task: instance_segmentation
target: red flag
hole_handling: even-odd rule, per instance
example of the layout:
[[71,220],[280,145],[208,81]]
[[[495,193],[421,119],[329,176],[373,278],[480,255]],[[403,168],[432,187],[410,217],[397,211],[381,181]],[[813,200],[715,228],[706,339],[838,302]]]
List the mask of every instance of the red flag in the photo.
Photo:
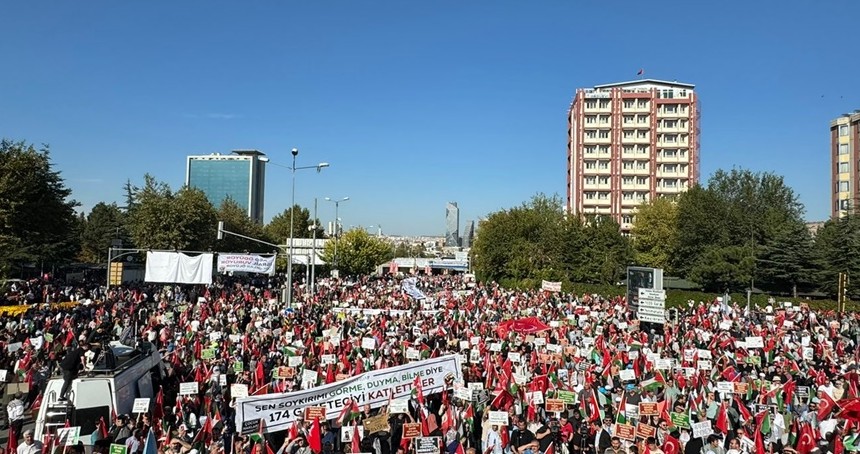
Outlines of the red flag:
[[152,414],[154,419],[162,419],[164,416],[163,408],[164,402],[164,397],[163,390],[161,387],[156,395],[155,404],[152,410]]
[[819,399],[818,420],[821,421],[825,420],[826,418],[837,405],[833,400],[828,393],[821,391],[819,393]]
[[844,399],[840,401],[840,405],[841,409],[836,417],[840,419],[844,419],[856,422],[860,421],[860,398],[852,398],[850,399]]
[[320,427],[319,418],[315,417],[310,430],[308,434],[308,445],[313,452],[317,453],[321,452],[322,448],[321,443],[321,431]]
[[508,446],[509,442],[509,440],[508,429],[506,425],[504,425],[500,427],[500,437],[503,450],[504,449]]
[[353,429],[353,434],[351,443],[352,453],[359,453],[361,452],[360,447],[360,439],[359,435],[358,426],[354,424]]
[[677,438],[667,434],[663,444],[662,449],[666,454],[680,454],[681,451],[680,442]]
[[422,386],[421,381],[421,377],[418,375],[416,375],[413,381],[413,390],[417,395],[417,400],[422,407],[424,404],[424,398]]
[[798,454],[808,454],[812,449],[816,447],[815,441],[815,437],[811,425],[807,423],[803,423],[801,426],[800,437],[797,446],[797,450]]
[[99,433],[102,440],[107,439],[109,435],[108,432],[108,428],[106,423],[104,419],[104,417],[100,417],[99,422]]
[[294,421],[291,426],[289,430],[289,440],[293,440],[297,438],[298,434],[298,427],[296,421]]
[[258,360],[254,375],[254,384],[255,388],[260,388],[263,386],[265,379],[265,373],[264,368],[262,362]]
[[728,418],[726,406],[724,402],[720,404],[715,425],[723,434],[727,434],[729,430]]
[[735,395],[734,398],[737,405],[740,416],[745,423],[751,420],[752,416],[746,406],[743,402],[739,400],[738,395]]
[[7,453],[13,454],[17,452],[18,443],[17,441],[17,437],[14,430],[9,430],[8,433]]

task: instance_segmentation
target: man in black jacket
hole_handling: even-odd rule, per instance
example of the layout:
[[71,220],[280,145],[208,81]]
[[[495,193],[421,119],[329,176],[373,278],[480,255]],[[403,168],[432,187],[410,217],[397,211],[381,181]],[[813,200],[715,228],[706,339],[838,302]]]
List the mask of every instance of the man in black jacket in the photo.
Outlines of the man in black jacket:
[[[67,348],[66,353],[60,364],[62,370],[64,382],[61,391],[59,401],[65,401],[70,390],[72,382],[77,376],[79,370],[83,365],[83,361],[84,355],[89,348],[88,344],[84,343],[76,347],[71,346]],[[81,342],[85,342],[85,337]]]

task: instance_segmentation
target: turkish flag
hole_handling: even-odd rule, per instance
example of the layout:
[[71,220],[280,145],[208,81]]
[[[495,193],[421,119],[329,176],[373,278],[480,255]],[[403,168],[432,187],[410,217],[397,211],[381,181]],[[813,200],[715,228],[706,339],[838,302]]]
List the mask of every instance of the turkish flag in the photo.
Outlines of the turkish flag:
[[680,441],[676,438],[670,435],[666,435],[666,437],[662,449],[665,454],[680,454],[681,450]]
[[810,424],[806,423],[807,424],[802,424],[799,441],[798,440],[797,450],[798,454],[808,454],[812,449],[816,447],[815,441],[815,437],[812,428]]
[[497,328],[497,332],[500,337],[503,338],[507,337],[507,334],[512,331],[521,334],[528,335],[548,330],[551,328],[535,317],[529,317],[520,319],[506,321],[499,324]]
[[860,421],[860,398],[853,398],[841,400],[839,405],[841,409],[837,415],[837,418],[841,419],[845,419],[851,421]]
[[824,421],[831,412],[837,405],[827,392],[819,391],[819,407],[817,415],[819,421]]

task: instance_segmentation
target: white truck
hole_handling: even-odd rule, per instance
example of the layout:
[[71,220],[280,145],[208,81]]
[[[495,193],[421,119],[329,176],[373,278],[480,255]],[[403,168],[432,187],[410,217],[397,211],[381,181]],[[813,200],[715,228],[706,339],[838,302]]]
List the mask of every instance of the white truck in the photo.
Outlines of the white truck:
[[92,435],[97,429],[96,425],[101,417],[109,425],[113,423],[112,415],[131,414],[135,398],[150,398],[150,406],[153,402],[153,378],[163,377],[164,367],[160,352],[137,348],[131,348],[118,343],[110,343],[116,360],[113,368],[97,365],[90,372],[83,372],[73,381],[67,400],[59,401],[64,379],[60,376],[56,376],[49,380],[43,395],[43,400],[35,422],[34,438],[43,442],[47,434],[55,435],[57,428],[63,428],[68,423],[69,427],[80,427],[80,441],[90,450]]

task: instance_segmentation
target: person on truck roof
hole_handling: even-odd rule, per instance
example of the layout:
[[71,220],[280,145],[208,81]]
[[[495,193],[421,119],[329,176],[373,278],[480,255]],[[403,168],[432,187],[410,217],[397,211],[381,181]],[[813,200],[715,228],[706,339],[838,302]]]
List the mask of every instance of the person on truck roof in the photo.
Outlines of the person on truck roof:
[[85,343],[86,339],[82,334],[80,341],[81,342],[77,347],[71,346],[67,348],[66,353],[60,363],[63,375],[64,382],[61,391],[59,400],[63,401],[67,400],[67,396],[73,381],[77,376],[80,369],[84,367],[84,355],[89,349],[89,345]]

